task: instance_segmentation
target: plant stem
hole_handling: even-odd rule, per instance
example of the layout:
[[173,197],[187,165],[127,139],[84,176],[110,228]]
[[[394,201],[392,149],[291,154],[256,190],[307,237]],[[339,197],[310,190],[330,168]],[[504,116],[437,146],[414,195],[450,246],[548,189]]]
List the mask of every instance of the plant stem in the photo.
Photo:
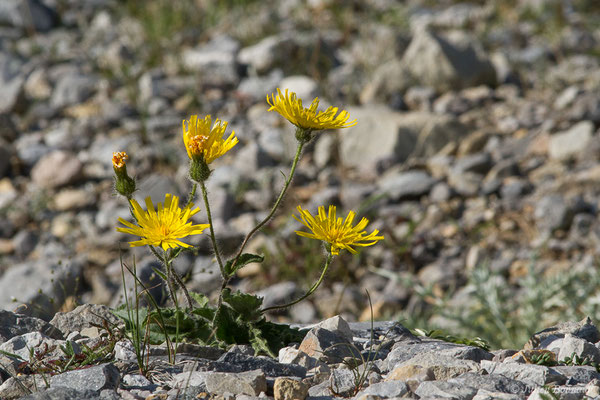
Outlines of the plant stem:
[[188,195],[187,204],[186,202],[186,207],[190,205],[192,203],[196,193],[197,187],[197,183],[194,182],[191,190],[189,194]]
[[223,264],[217,244],[214,229],[212,218],[208,197],[206,186],[203,180],[200,184],[204,202],[207,216],[210,230],[210,236],[213,248],[223,279],[225,280],[227,279]]
[[284,305],[268,307],[261,310],[261,313],[264,313],[268,311],[279,309],[284,309],[292,306],[300,302],[310,296],[320,286],[333,259],[333,254],[329,253],[321,274],[318,280],[303,296],[292,302]]

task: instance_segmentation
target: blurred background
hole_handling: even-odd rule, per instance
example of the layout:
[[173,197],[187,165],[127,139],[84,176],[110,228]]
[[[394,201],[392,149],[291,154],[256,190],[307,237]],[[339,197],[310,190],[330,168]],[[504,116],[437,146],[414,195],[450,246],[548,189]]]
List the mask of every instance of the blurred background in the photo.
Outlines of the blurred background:
[[[50,319],[55,312],[69,310],[82,303],[122,304],[123,293],[121,260],[131,267],[134,254],[138,273],[160,300],[162,291],[152,269],[160,266],[145,249],[129,249],[127,235],[115,232],[118,217],[129,218],[126,202],[113,193],[112,151],[129,152],[128,171],[138,179],[138,202],[149,195],[158,203],[169,192],[184,197],[190,189],[180,123],[194,114],[227,120],[241,143],[216,163],[208,186],[220,245],[227,255],[235,251],[245,233],[266,213],[278,192],[295,150],[294,128],[280,116],[267,110],[266,96],[278,88],[294,90],[307,106],[318,95],[323,109],[332,104],[348,110],[359,122],[354,128],[318,133],[305,152],[292,187],[275,219],[251,241],[248,250],[265,254],[265,262],[244,267],[232,286],[263,295],[265,305],[281,304],[300,296],[318,277],[325,257],[320,243],[293,234],[300,226],[291,216],[297,204],[315,213],[319,205],[336,204],[344,215],[351,209],[371,220],[368,230],[379,229],[386,239],[354,256],[343,254],[336,258],[323,286],[310,299],[271,319],[303,324],[341,313],[348,321],[370,319],[369,290],[375,319],[398,320],[409,328],[440,329],[447,334],[488,340],[492,347],[521,347],[533,332],[557,322],[591,317],[600,320],[599,221],[600,163],[600,3],[594,0],[514,0],[504,1],[284,0],[268,2],[248,0],[1,0],[0,11],[0,307]],[[175,265],[190,289],[214,295],[221,282],[206,235],[192,239],[199,251],[183,253]],[[206,222],[201,212],[195,222]]]

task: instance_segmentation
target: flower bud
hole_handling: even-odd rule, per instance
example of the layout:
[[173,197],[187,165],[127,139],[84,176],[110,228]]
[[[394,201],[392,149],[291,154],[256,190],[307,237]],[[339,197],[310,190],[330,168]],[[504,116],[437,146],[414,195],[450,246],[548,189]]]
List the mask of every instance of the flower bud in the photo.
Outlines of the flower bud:
[[113,164],[113,169],[115,173],[115,190],[120,194],[130,199],[132,195],[136,189],[136,185],[135,180],[128,175],[125,162],[128,158],[127,152],[114,152],[112,160]]
[[192,180],[199,183],[204,182],[208,179],[212,171],[210,169],[207,163],[205,162],[203,157],[195,157],[191,159],[190,168],[190,176]]

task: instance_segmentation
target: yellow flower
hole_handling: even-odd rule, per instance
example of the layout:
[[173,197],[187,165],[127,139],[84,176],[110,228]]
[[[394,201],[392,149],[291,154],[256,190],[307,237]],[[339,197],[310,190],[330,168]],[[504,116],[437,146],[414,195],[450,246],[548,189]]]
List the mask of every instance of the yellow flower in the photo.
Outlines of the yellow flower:
[[267,103],[271,106],[268,111],[275,110],[293,124],[299,128],[314,131],[312,130],[334,129],[350,127],[356,125],[356,119],[348,123],[349,114],[345,109],[338,113],[338,107],[329,107],[325,112],[321,111],[317,112],[319,101],[318,97],[313,100],[309,108],[304,108],[302,104],[302,100],[297,99],[296,93],[285,90],[285,95],[277,88],[277,95],[271,94],[271,100],[267,94]]
[[223,135],[227,127],[227,122],[216,119],[214,126],[211,127],[212,120],[209,114],[203,119],[199,119],[197,115],[192,115],[189,121],[183,121],[183,137],[185,146],[190,159],[197,158],[202,156],[205,163],[209,164],[223,155],[239,142],[233,131],[227,139],[223,139]]
[[299,236],[321,240],[330,244],[330,250],[332,255],[339,255],[339,249],[345,249],[354,254],[358,252],[350,246],[359,246],[361,247],[370,246],[383,239],[383,236],[378,236],[379,231],[375,230],[368,235],[364,230],[368,223],[367,218],[362,218],[356,226],[352,228],[352,223],[356,214],[352,211],[350,211],[344,222],[341,218],[336,218],[336,206],[330,205],[327,215],[323,206],[318,207],[318,215],[316,218],[311,215],[309,211],[302,209],[301,206],[296,207],[300,214],[301,220],[294,215],[295,219],[302,223],[312,231],[311,233],[296,231]]
[[126,165],[125,160],[129,159],[128,158],[128,156],[126,152],[113,152],[112,162],[115,169],[120,169],[122,168]]
[[155,210],[150,196],[145,199],[147,211],[144,211],[136,200],[130,200],[134,216],[139,226],[131,223],[121,218],[117,219],[128,228],[117,227],[117,231],[134,235],[141,237],[139,241],[130,242],[131,247],[148,245],[155,246],[160,246],[165,250],[179,246],[188,248],[190,245],[180,241],[179,239],[191,235],[201,234],[209,225],[205,224],[201,224],[193,225],[192,221],[188,222],[189,218],[199,212],[199,207],[192,210],[193,204],[191,203],[182,210],[178,205],[179,201],[178,197],[166,193],[164,205],[158,203],[158,210]]

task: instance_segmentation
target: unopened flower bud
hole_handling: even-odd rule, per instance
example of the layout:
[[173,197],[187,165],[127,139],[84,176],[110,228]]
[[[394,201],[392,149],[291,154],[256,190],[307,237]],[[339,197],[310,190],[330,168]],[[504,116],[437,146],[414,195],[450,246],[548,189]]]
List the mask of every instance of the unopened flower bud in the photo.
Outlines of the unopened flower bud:
[[127,152],[114,152],[112,160],[113,165],[113,169],[115,173],[115,190],[120,194],[130,199],[132,195],[136,189],[136,185],[135,180],[128,175],[125,162],[128,158]]

